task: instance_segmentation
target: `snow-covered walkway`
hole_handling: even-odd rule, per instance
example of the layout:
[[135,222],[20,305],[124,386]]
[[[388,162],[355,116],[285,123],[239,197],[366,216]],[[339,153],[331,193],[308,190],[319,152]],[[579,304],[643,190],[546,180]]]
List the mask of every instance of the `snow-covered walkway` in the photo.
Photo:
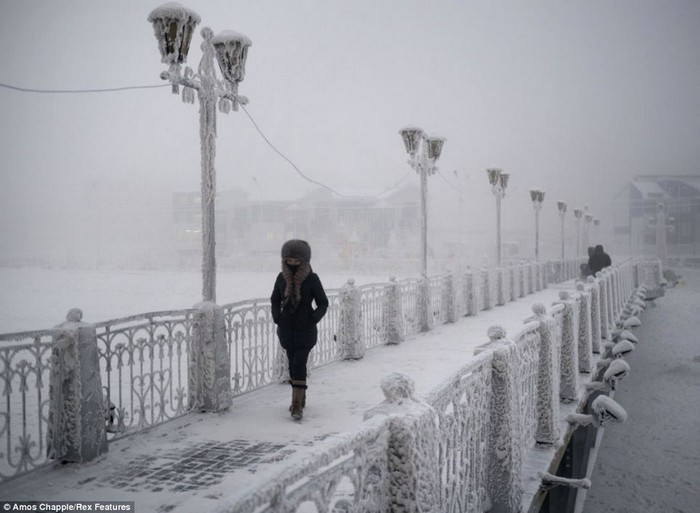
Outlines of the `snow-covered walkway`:
[[134,500],[138,511],[177,512],[207,511],[215,506],[221,498],[234,495],[244,489],[269,479],[291,455],[303,451],[313,451],[315,444],[333,434],[344,432],[361,422],[365,411],[384,400],[379,381],[389,373],[398,372],[408,375],[415,381],[417,396],[421,398],[472,358],[474,347],[489,341],[486,332],[491,325],[502,325],[511,338],[523,327],[523,320],[532,315],[531,306],[538,301],[548,306],[557,300],[560,288],[573,289],[573,281],[544,290],[503,306],[479,313],[476,317],[461,318],[457,323],[437,326],[429,332],[409,339],[397,346],[384,346],[368,351],[362,360],[337,362],[314,370],[309,378],[308,402],[302,423],[292,421],[287,410],[292,395],[288,385],[278,384],[235,398],[231,410],[220,414],[192,414],[160,426],[145,434],[140,434],[112,443],[107,455],[90,464],[58,466],[11,481],[0,487],[3,499],[24,500]]

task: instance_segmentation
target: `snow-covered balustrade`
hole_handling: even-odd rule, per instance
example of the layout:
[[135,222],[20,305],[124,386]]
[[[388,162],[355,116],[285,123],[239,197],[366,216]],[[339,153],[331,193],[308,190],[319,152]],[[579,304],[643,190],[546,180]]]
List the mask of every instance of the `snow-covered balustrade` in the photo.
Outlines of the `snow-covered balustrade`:
[[420,323],[417,315],[418,311],[418,307],[420,300],[420,280],[416,279],[407,279],[399,281],[400,288],[401,312],[403,316],[402,322],[403,326],[402,330],[405,335],[414,334],[420,332]]
[[105,405],[109,409],[107,421],[110,440],[140,431],[185,414],[199,406],[194,400],[188,359],[192,353],[193,337],[198,311],[193,309],[143,314],[94,324]]
[[[361,426],[347,434],[329,439],[315,449],[312,455],[304,454],[291,460],[261,488],[242,492],[219,508],[219,512],[308,511],[355,511],[424,511],[518,513],[531,497],[524,492],[525,455],[536,443],[550,445],[562,442],[560,401],[569,402],[580,399],[576,381],[580,376],[580,317],[587,317],[582,323],[591,325],[590,344],[584,343],[588,352],[593,350],[593,324],[603,322],[596,314],[602,286],[613,290],[615,273],[607,272],[577,285],[577,291],[563,291],[549,313],[543,304],[533,305],[534,316],[526,320],[523,329],[510,341],[501,327],[489,328],[489,343],[479,348],[467,364],[427,394],[424,402],[414,397],[413,382],[406,376],[392,375],[381,383],[387,399],[380,405],[368,411]],[[623,288],[622,299],[610,297],[609,302],[618,301],[628,306],[638,300],[636,288]],[[356,460],[369,453],[380,462],[369,474],[364,471],[372,464],[358,465]],[[633,261],[619,265],[619,277],[632,279],[635,266]],[[387,285],[385,296],[402,293],[400,284],[394,281]],[[371,432],[369,452],[355,445]],[[471,287],[461,283],[466,304]],[[632,307],[620,309],[628,316]],[[382,319],[391,318],[389,314],[384,309]]]
[[477,314],[479,310],[476,280],[473,270],[469,270],[463,274],[463,282],[462,280],[463,294],[466,307],[464,314],[472,316]]
[[226,334],[226,338],[231,366],[232,394],[235,396],[240,394],[280,380],[283,376],[285,365],[280,365],[280,359],[277,355],[279,344],[276,338],[275,326],[271,315],[269,301],[261,299],[244,301],[228,304],[223,306]]
[[365,353],[365,341],[368,337],[367,332],[363,332],[363,311],[365,307],[369,310],[376,302],[372,300],[376,293],[377,287],[369,286],[365,289],[366,293],[362,299],[360,292],[354,284],[354,279],[349,279],[340,292],[340,316],[336,340],[340,348],[343,359],[361,359]]
[[495,285],[491,285],[494,281],[488,268],[482,268],[479,273],[481,298],[480,305],[482,310],[490,310],[494,305],[494,299],[495,295],[494,291]]
[[562,306],[561,313],[561,322],[562,330],[561,341],[560,364],[561,377],[560,382],[560,396],[562,400],[572,402],[578,400],[578,393],[577,378],[579,370],[578,343],[578,323],[579,309],[575,299],[572,299],[568,291],[559,291],[560,302],[554,303]]
[[588,276],[587,282],[591,296],[591,349],[593,353],[601,353],[601,336],[600,293],[600,287],[599,280],[592,276]]
[[[383,335],[384,329],[382,323],[384,318],[383,311],[385,304],[384,299],[386,295],[388,286],[387,284],[371,284],[358,287],[358,297],[361,305],[360,316],[360,321],[363,331],[363,335],[364,339],[361,344],[363,349],[379,346],[385,343]],[[355,353],[361,356],[364,355],[364,351],[360,349]]]
[[438,472],[434,478],[438,479],[439,500],[435,511],[448,513],[477,512],[483,511],[488,503],[487,494],[487,466],[489,434],[489,414],[492,387],[491,382],[491,354],[483,353],[460,369],[447,380],[432,390],[425,401],[432,406],[438,415],[437,431],[435,437],[438,443]]
[[[55,446],[47,449],[48,415],[51,400],[49,390],[52,375],[57,373],[58,353],[64,351],[68,340],[59,336],[59,330],[43,330],[39,331],[4,334],[0,335],[0,375],[3,407],[0,416],[0,481],[21,475],[39,468],[50,463],[55,454]],[[56,406],[61,408],[62,404],[60,397],[56,397]]]
[[312,454],[304,453],[290,457],[281,472],[261,486],[243,491],[234,497],[222,500],[221,504],[215,509],[216,513],[291,513],[304,511],[329,512],[361,511],[381,513],[391,511],[390,498],[390,419],[385,416],[378,416],[362,423],[356,428],[344,434],[333,436],[319,443]]
[[591,312],[592,308],[590,291],[583,282],[577,282],[576,287],[578,297],[577,300],[579,313],[578,334],[578,360],[579,372],[590,373],[592,369],[592,317]]

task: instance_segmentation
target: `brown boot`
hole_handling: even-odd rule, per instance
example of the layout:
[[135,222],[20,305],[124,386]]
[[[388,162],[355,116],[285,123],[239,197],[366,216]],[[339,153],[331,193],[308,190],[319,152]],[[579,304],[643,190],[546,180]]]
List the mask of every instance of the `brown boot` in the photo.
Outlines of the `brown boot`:
[[303,409],[305,405],[305,400],[306,382],[302,380],[292,380],[292,403],[290,407],[291,415],[295,420],[301,420],[303,417]]

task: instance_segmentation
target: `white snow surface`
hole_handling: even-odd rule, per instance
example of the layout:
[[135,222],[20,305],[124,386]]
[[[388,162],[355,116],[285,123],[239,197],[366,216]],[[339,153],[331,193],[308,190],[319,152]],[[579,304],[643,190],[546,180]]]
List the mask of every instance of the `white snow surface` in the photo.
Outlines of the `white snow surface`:
[[[298,424],[290,419],[288,409],[291,393],[289,385],[276,384],[235,398],[229,411],[217,414],[192,414],[157,427],[144,434],[138,434],[112,443],[108,454],[86,465],[65,465],[16,479],[3,486],[2,495],[11,499],[94,500],[135,500],[139,511],[154,511],[172,506],[168,511],[206,511],[217,506],[223,498],[235,496],[243,490],[269,481],[296,453],[311,454],[316,446],[330,436],[344,433],[361,423],[366,412],[385,400],[379,383],[385,376],[397,372],[408,376],[415,382],[416,398],[422,400],[436,387],[473,358],[474,349],[488,341],[487,330],[494,325],[503,326],[511,340],[524,328],[523,321],[532,315],[532,303],[543,303],[550,312],[551,304],[559,298],[559,287],[552,287],[469,318],[459,318],[456,323],[437,325],[429,332],[409,338],[401,344],[382,346],[369,350],[362,360],[336,362],[314,370],[310,374],[304,420]],[[187,307],[197,301],[199,276],[174,273],[156,286],[153,273],[113,275],[87,272],[50,273],[46,271],[18,269],[2,273],[3,282],[30,283],[37,294],[4,287],[17,295],[13,304],[42,296],[41,306],[50,307],[47,313],[34,302],[30,321],[23,328],[43,327],[72,306],[80,306],[86,310],[85,319],[98,321],[111,317],[154,310]],[[177,492],[167,489],[155,490],[151,486],[129,492],[114,484],[119,475],[131,476],[134,464],[146,457],[164,461],[189,448],[211,441],[228,442],[233,440],[254,444],[266,442],[285,446],[266,459],[226,473],[219,483],[196,490]],[[273,273],[248,273],[235,276],[220,275],[219,296],[231,301],[255,296],[266,297],[275,277]],[[546,470],[552,451],[540,451],[525,458],[525,471],[534,475],[533,480],[525,480],[525,499],[536,491],[536,472]],[[45,288],[50,275],[62,282],[51,285],[71,285],[76,292],[71,298],[57,298]],[[321,274],[327,288],[341,286],[345,278]],[[127,304],[98,304],[97,297],[113,302],[120,296]],[[377,281],[371,277],[356,277],[357,285]],[[16,308],[13,318],[17,326],[21,310]]]

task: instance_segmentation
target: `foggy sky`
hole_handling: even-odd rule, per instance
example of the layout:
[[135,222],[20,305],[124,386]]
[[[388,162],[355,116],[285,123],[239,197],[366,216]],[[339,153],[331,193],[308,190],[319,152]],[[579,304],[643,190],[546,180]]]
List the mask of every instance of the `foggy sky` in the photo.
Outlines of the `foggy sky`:
[[[642,0],[569,2],[355,0],[351,2],[303,1],[182,1],[202,17],[187,62],[195,70],[200,58],[201,27],[242,32],[253,40],[240,93],[250,98],[249,111],[271,142],[309,176],[344,194],[375,194],[399,181],[409,170],[398,130],[410,124],[447,138],[440,164],[442,176],[457,185],[454,169],[461,173],[469,227],[492,223],[493,202],[484,169],[494,165],[511,173],[510,193],[503,206],[505,230],[530,229],[532,211],[527,189],[538,186],[548,191],[541,217],[546,229],[558,236],[555,199],[567,200],[571,208],[588,204],[604,226],[611,227],[610,201],[627,180],[638,174],[699,174],[700,147],[700,2]],[[169,219],[170,192],[200,189],[200,162],[198,104],[188,106],[166,87],[97,94],[30,94],[0,88],[0,252],[20,247],[47,247],[67,241],[75,248],[95,235],[95,225],[106,227],[122,214],[143,212],[144,240],[153,235],[145,226]],[[146,18],[158,1],[0,0],[0,82],[33,89],[80,89],[159,84],[162,69],[153,31]],[[255,199],[295,195],[313,188],[265,143],[243,112],[219,115],[216,163],[219,190],[242,187]],[[458,196],[440,177],[431,177],[429,186],[433,227],[455,215]]]

